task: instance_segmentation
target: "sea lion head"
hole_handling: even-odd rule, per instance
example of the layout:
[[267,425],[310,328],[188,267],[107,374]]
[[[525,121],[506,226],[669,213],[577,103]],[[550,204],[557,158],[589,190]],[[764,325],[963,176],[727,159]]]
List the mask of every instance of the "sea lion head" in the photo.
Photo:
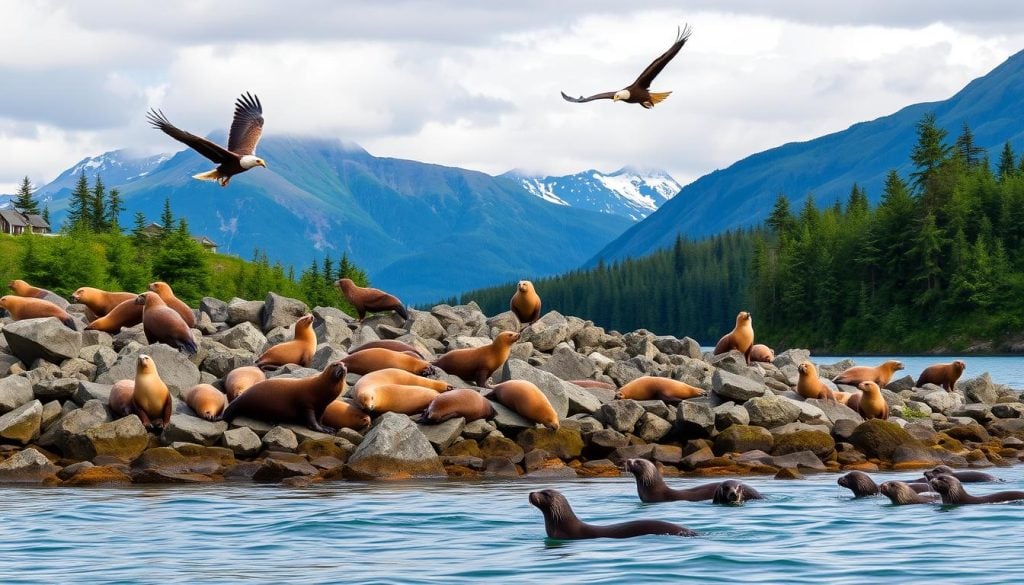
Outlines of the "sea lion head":
[[165,296],[173,296],[173,292],[170,286],[166,282],[159,281],[151,283],[148,287],[148,290],[155,293],[163,298]]
[[954,475],[954,471],[951,467],[944,465],[940,465],[930,470],[925,471],[923,475],[926,479],[930,480],[941,475]]
[[854,470],[837,479],[838,485],[851,490],[856,498],[877,494],[877,488],[873,480],[866,473]]
[[720,504],[728,504],[735,505],[742,504],[744,500],[743,485],[741,482],[734,480],[727,480],[720,483],[716,489],[713,496],[713,503]]
[[736,322],[737,326],[745,324],[750,323],[752,319],[752,317],[750,313],[746,311],[742,311],[737,315]]
[[875,382],[871,381],[862,381],[857,386],[863,393],[867,394],[871,394],[880,392],[880,388]]
[[895,481],[885,481],[879,487],[880,493],[888,497],[895,504],[908,504],[914,502],[917,498],[916,492],[903,482]]
[[966,369],[966,365],[964,361],[960,360],[955,360],[952,364],[952,368],[958,373],[962,373]]
[[9,299],[11,299],[12,295],[5,295],[1,297],[0,298],[0,308],[7,309],[7,303]]
[[134,302],[137,305],[145,305],[147,301],[148,295],[156,293],[144,292],[137,296]]
[[74,292],[70,297],[71,301],[74,303],[78,303],[82,297],[86,295],[87,291],[87,287],[81,287]]
[[803,375],[812,375],[815,371],[815,367],[812,362],[807,361],[803,361],[797,368],[799,373]]
[[552,489],[543,489],[545,490],[534,491],[529,494],[529,502],[543,512],[551,512],[556,518],[560,516],[559,512],[568,506],[568,502],[562,494],[556,490]]
[[300,328],[307,329],[311,327],[313,322],[313,314],[306,314],[301,317],[296,321],[295,326],[296,331]]
[[20,279],[16,279],[8,282],[8,288],[13,291],[17,294],[20,289],[24,289],[30,287],[26,281]]
[[519,332],[505,331],[499,333],[495,339],[494,342],[499,345],[510,346],[521,338]]
[[929,484],[933,491],[937,492],[942,496],[944,503],[949,499],[955,500],[963,495],[963,489],[960,481],[951,475],[937,475],[929,479]]
[[423,370],[419,372],[419,375],[425,377],[435,379],[439,376],[440,370],[436,367],[432,365],[428,364]]
[[341,361],[336,361],[327,366],[324,371],[327,372],[331,379],[336,382],[340,380],[344,380],[348,372],[346,364]]
[[885,362],[884,362],[883,366],[888,368],[892,370],[892,371],[896,371],[904,369],[903,365],[900,361],[896,360],[890,360]]
[[527,280],[519,280],[517,287],[519,292],[527,293],[533,289],[533,285],[531,281]]
[[644,483],[651,483],[653,479],[657,477],[658,473],[657,468],[648,460],[640,458],[630,458],[625,461],[624,465],[624,469],[632,474],[640,481]]
[[352,287],[354,284],[352,280],[348,278],[341,278],[336,280],[334,284],[342,290],[346,290]]
[[145,354],[139,354],[137,358],[137,373],[141,373],[150,372],[155,370],[155,363],[149,355]]

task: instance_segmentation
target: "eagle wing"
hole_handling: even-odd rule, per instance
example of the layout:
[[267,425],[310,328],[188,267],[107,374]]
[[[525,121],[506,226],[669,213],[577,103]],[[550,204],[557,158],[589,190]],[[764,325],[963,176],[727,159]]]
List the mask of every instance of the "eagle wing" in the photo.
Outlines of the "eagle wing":
[[257,144],[261,137],[264,120],[262,114],[262,107],[258,97],[251,95],[247,92],[236,101],[236,107],[229,135],[228,150],[242,156],[254,154]]
[[562,97],[567,101],[575,103],[583,103],[600,99],[612,99],[616,92],[606,92],[597,94],[587,97],[580,96],[579,98],[574,98],[567,95],[563,92],[561,92]]
[[690,36],[692,31],[690,27],[687,25],[677,33],[677,39],[669,49],[650,64],[647,67],[637,78],[630,87],[636,86],[644,89],[648,89],[655,78],[672,59],[676,56]]
[[206,139],[178,128],[171,124],[160,110],[151,110],[146,115],[151,124],[176,140],[185,144],[200,154],[216,163],[222,164],[239,158],[222,147]]

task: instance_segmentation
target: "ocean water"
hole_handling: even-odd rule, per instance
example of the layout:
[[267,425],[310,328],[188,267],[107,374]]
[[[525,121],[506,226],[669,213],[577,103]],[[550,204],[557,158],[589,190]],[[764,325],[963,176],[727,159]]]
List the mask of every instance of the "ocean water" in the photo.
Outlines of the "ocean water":
[[822,356],[812,355],[812,361],[819,364],[831,364],[847,358],[852,359],[859,365],[876,366],[889,359],[895,359],[901,361],[905,369],[897,372],[896,376],[909,375],[916,379],[926,367],[940,363],[948,363],[958,359],[964,361],[967,367],[962,375],[962,379],[971,378],[988,371],[995,383],[1007,385],[1015,389],[1024,389],[1024,357],[1018,356],[845,356]]
[[[946,507],[938,505],[892,506],[884,496],[855,500],[835,483],[838,474],[822,474],[800,481],[779,481],[763,477],[743,478],[768,498],[736,508],[685,502],[641,504],[631,477],[553,482],[499,482],[371,483],[333,482],[302,488],[240,484],[174,487],[0,489],[0,580],[4,583],[203,583],[207,582],[342,583],[683,583],[1024,583],[1021,553],[1024,503]],[[603,524],[650,517],[676,522],[698,530],[699,537],[647,536],[622,540],[553,541],[546,538],[542,515],[526,501],[529,491],[551,487],[562,490],[582,520]],[[971,494],[1024,488],[1024,467],[994,470],[1007,484],[968,484]],[[920,474],[882,473],[876,479],[909,479]],[[705,480],[669,478],[672,486],[691,486]]]

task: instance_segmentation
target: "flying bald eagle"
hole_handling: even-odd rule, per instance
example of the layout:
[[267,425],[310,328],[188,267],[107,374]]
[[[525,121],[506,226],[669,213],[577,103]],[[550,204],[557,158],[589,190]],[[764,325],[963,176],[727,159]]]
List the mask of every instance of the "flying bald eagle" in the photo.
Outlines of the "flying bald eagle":
[[255,149],[261,136],[264,120],[262,116],[262,107],[258,97],[251,95],[247,92],[237,100],[226,149],[211,141],[180,129],[171,124],[161,111],[151,109],[146,116],[151,124],[173,138],[185,144],[219,165],[213,170],[195,175],[192,177],[200,180],[217,181],[225,188],[231,177],[257,166],[267,167],[265,161],[255,155]]
[[605,92],[586,97],[573,98],[562,92],[562,97],[567,101],[575,103],[582,103],[602,99],[608,99],[640,104],[648,110],[669,96],[672,92],[653,93],[649,91],[650,85],[654,79],[662,70],[677,54],[691,35],[691,28],[687,25],[682,29],[677,31],[677,38],[671,47],[663,54],[652,62],[633,83],[625,88],[615,92]]

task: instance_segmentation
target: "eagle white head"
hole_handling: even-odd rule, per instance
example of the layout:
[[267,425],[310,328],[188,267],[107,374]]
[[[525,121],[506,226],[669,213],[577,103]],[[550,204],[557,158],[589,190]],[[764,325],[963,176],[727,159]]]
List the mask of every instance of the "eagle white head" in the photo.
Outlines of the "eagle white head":
[[623,89],[616,92],[613,96],[613,101],[623,101],[628,100],[630,96],[630,92],[626,89]]
[[252,168],[256,166],[260,166],[266,168],[266,164],[264,160],[260,158],[253,155],[245,155],[240,158],[239,163],[242,168],[247,170]]

